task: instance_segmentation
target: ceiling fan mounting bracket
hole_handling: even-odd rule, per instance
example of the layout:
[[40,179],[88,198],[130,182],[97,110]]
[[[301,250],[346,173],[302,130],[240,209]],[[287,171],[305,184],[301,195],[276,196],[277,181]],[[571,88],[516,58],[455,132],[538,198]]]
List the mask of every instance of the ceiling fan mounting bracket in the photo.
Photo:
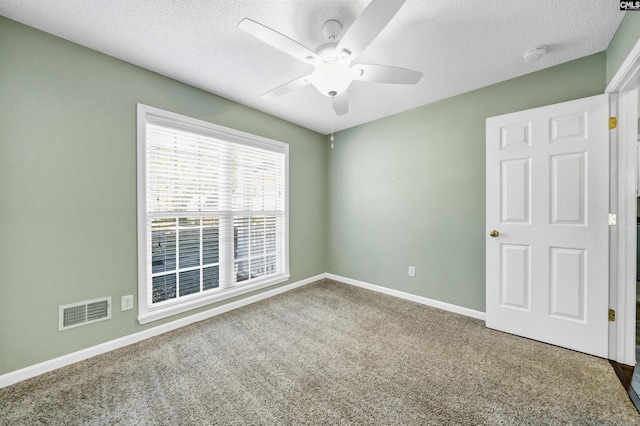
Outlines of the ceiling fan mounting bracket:
[[324,35],[328,40],[333,42],[337,39],[340,34],[342,30],[342,25],[339,21],[335,20],[327,20],[323,25],[322,30]]

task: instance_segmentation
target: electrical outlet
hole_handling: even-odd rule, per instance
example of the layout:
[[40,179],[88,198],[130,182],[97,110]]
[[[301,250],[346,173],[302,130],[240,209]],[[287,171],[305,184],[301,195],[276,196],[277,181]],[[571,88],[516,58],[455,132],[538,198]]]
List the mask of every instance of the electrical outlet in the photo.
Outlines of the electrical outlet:
[[408,276],[411,277],[415,277],[416,275],[415,267],[413,266],[409,266],[408,269]]
[[122,296],[121,301],[121,311],[125,311],[133,309],[133,295],[125,295],[127,296]]

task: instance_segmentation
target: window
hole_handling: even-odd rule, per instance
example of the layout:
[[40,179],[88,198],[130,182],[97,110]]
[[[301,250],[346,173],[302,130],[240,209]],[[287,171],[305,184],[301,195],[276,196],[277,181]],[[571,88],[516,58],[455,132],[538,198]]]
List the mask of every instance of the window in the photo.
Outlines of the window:
[[288,148],[286,144],[139,104],[138,109],[138,228],[139,322],[144,323],[288,280]]

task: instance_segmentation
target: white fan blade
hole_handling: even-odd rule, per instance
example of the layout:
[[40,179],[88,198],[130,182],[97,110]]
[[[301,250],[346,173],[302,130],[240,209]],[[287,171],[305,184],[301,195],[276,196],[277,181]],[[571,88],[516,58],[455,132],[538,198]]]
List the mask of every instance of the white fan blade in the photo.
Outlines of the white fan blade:
[[277,87],[266,93],[262,95],[262,99],[272,99],[287,93],[304,87],[310,83],[310,75],[308,75],[289,82]]
[[313,63],[321,59],[319,56],[311,50],[282,34],[272,29],[249,19],[245,18],[238,24],[238,28],[243,30],[260,40],[306,63]]
[[352,67],[354,74],[354,80],[377,83],[400,84],[415,84],[419,82],[423,74],[422,72],[392,66],[368,64],[357,64]]
[[379,34],[395,15],[406,0],[372,0],[369,4],[350,26],[336,47],[336,51],[339,56],[348,55],[353,59],[359,55]]
[[348,97],[347,92],[345,92],[333,98],[332,99],[332,105],[334,110],[337,115],[343,115],[348,113]]

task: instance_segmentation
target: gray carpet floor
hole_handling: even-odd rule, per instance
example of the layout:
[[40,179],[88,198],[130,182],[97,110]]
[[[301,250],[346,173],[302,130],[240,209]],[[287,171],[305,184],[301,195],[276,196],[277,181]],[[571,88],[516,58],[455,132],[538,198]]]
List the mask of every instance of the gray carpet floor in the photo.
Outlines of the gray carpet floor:
[[100,425],[361,425],[640,425],[640,418],[606,360],[486,329],[484,322],[332,281],[321,281],[235,311],[0,389],[0,425],[75,424]]

